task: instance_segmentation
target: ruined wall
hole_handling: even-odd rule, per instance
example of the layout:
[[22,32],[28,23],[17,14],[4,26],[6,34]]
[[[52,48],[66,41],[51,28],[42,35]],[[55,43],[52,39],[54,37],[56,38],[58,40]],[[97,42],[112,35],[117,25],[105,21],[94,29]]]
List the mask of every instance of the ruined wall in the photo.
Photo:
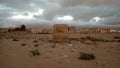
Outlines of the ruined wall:
[[68,25],[66,24],[56,24],[55,26],[54,24],[53,30],[54,28],[53,41],[56,42],[67,42],[68,40]]

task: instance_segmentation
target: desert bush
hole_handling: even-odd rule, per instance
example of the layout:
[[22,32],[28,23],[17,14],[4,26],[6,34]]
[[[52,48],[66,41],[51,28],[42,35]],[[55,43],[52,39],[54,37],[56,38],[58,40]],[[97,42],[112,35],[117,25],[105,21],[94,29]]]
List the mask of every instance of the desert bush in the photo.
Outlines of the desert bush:
[[13,30],[9,29],[8,28],[8,32],[11,32]]
[[119,36],[115,36],[114,39],[120,39],[120,37]]
[[25,31],[26,30],[26,26],[25,25],[21,25],[20,28],[20,30]]
[[38,49],[34,49],[36,50],[32,50],[29,52],[33,55],[31,56],[36,56],[40,55],[40,51],[39,53]]
[[20,29],[21,28],[17,27],[12,30],[13,31],[20,31]]
[[79,38],[82,40],[80,41],[86,41],[86,38],[84,37]]
[[71,54],[72,53],[75,51],[71,50]]
[[50,47],[54,48],[57,46],[53,45]]
[[52,40],[48,40],[49,43],[54,43],[54,41]]
[[13,41],[18,41],[18,40],[14,38]]
[[22,44],[20,45],[22,46],[26,46],[26,44],[24,43]]
[[36,43],[39,41],[35,40],[32,42]]
[[88,39],[86,40],[91,40],[93,38],[89,36],[88,36],[84,38]]
[[88,40],[94,42],[108,42],[110,41],[102,38],[97,38],[88,36],[86,37],[82,37],[80,38],[81,42],[84,42]]
[[33,46],[37,47],[40,45],[36,44]]
[[120,40],[116,41],[120,43]]
[[79,41],[79,38],[69,38],[69,41],[73,41],[71,40],[75,41]]
[[80,54],[78,59],[85,60],[91,60],[95,59],[95,56],[92,54],[84,53],[82,53]]

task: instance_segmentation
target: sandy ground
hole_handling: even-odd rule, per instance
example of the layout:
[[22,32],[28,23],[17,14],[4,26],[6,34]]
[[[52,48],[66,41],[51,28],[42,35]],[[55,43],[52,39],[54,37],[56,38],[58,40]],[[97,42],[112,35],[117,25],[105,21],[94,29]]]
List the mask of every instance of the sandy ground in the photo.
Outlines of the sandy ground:
[[[120,68],[120,42],[95,42],[95,44],[85,44],[79,41],[76,41],[74,40],[69,43],[55,43],[48,41],[52,39],[52,34],[38,34],[20,33],[0,33],[0,68]],[[119,36],[120,38],[120,32],[119,34],[115,33],[101,34],[97,33],[99,34],[70,34],[70,37],[78,38],[81,37],[85,37],[87,36],[100,38],[111,39],[111,40],[114,39],[115,36]],[[95,58],[94,60],[82,60],[78,59],[80,52],[90,53],[94,54]],[[40,55],[36,56],[31,56],[30,50],[38,49],[40,53]],[[13,39],[17,39],[17,41],[13,41]],[[38,47],[34,47],[37,43]],[[22,44],[25,44],[25,46],[22,46]]]

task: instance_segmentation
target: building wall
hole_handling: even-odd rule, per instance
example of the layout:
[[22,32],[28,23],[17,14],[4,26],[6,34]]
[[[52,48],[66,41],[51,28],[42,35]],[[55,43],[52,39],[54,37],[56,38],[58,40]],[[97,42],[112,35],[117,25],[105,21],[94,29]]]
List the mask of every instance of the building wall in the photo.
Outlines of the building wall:
[[55,26],[54,24],[53,30],[54,28],[53,41],[56,42],[60,42],[65,41],[63,42],[68,41],[68,25],[64,24],[56,24]]
[[42,30],[40,29],[31,29],[31,33],[42,33]]
[[117,30],[110,30],[110,32],[117,32]]

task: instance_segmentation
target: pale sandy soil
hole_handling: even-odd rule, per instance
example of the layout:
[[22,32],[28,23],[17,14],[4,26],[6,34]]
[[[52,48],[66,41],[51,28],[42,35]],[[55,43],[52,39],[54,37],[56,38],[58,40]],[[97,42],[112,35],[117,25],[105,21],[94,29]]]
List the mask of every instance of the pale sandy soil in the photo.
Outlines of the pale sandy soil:
[[[88,44],[88,45],[83,43],[79,41],[72,41],[69,43],[54,43],[47,41],[52,39],[52,34],[43,35],[41,34],[32,34],[24,33],[26,34],[16,33],[10,33],[4,34],[6,33],[0,33],[0,68],[120,68],[120,42],[94,42],[97,44]],[[116,33],[109,34],[110,33],[106,34],[71,34],[70,37],[76,37],[76,38],[88,36],[100,38],[111,39],[111,40],[114,39],[115,36],[120,36],[120,34],[114,34]],[[90,53],[94,54],[95,58],[94,60],[79,60],[78,58],[80,54],[80,52],[83,52]],[[31,56],[30,50],[38,49],[40,53],[40,55],[38,56]],[[19,41],[13,41],[14,38],[18,40]],[[22,46],[23,43],[27,44],[24,46]],[[39,42],[34,42],[32,41],[36,40]],[[36,44],[38,44],[38,47],[35,47]],[[55,46],[55,48],[52,48],[52,46]],[[72,51],[74,52],[71,52]]]

